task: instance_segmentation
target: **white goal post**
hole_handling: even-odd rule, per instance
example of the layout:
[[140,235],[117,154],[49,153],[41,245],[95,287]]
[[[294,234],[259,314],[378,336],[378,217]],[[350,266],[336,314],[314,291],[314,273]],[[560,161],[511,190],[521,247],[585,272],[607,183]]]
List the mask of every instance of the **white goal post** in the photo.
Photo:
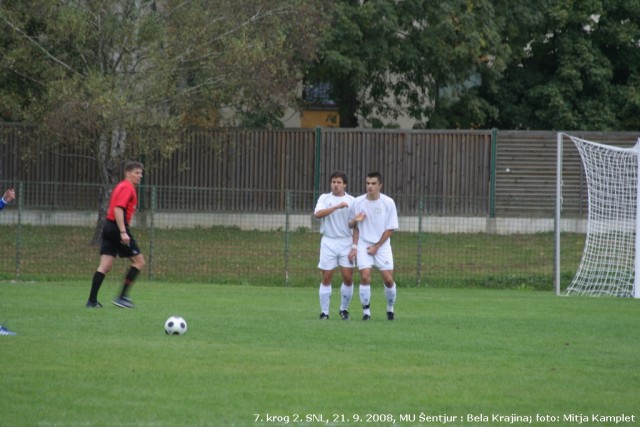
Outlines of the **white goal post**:
[[566,290],[566,295],[612,296],[640,298],[640,214],[640,187],[638,181],[640,174],[640,138],[633,148],[623,148],[589,141],[570,135],[558,133],[558,151],[555,232],[555,279],[556,293],[560,295],[560,244],[562,197],[562,150],[563,138],[567,137],[574,143],[580,155],[586,180],[588,197],[588,210],[585,245],[580,263],[576,273]]

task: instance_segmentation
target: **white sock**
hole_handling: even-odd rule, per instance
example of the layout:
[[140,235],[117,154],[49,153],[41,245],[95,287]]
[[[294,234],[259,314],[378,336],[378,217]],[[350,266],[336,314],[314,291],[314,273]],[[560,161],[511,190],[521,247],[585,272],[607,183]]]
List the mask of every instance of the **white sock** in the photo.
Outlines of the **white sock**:
[[370,314],[370,310],[369,305],[370,307],[371,290],[370,285],[366,285],[360,284],[359,289],[359,294],[361,303],[363,307],[363,314],[371,315]]
[[389,312],[393,312],[396,299],[396,285],[394,281],[393,287],[389,288],[385,286],[385,297],[387,301],[387,311]]
[[343,283],[342,282],[341,291],[341,302],[340,311],[347,310],[348,310],[349,305],[353,295],[353,291],[354,285],[348,286]]
[[326,286],[321,283],[319,289],[319,296],[321,311],[325,314],[329,315],[330,300],[332,292],[332,285]]

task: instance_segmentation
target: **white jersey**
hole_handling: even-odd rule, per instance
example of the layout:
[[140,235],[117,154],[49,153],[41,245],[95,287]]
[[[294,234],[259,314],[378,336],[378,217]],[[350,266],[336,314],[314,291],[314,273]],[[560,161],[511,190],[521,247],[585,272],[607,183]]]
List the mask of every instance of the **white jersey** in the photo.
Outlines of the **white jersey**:
[[352,236],[352,231],[348,225],[349,211],[354,200],[354,197],[348,194],[341,196],[336,196],[331,193],[325,193],[320,196],[315,208],[314,213],[337,205],[343,202],[347,203],[350,207],[335,210],[334,212],[320,219],[321,223],[320,228],[320,233],[329,238],[343,238]]
[[[358,223],[359,239],[370,244],[374,244],[378,242],[386,230],[394,230],[399,228],[396,205],[393,199],[383,194],[376,200],[368,200],[366,193],[356,198],[350,209],[349,218],[351,221],[359,212],[364,212],[366,216],[365,220]],[[390,239],[386,240],[383,246],[390,245]]]

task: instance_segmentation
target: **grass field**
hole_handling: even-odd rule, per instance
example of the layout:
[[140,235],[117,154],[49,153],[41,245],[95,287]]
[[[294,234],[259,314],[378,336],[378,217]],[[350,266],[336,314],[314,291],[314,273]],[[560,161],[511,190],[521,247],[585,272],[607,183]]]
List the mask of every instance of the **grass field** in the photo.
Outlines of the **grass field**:
[[[132,294],[139,307],[133,310],[121,310],[107,303],[118,287],[116,278],[107,280],[99,297],[106,307],[98,310],[84,309],[89,282],[0,283],[0,317],[18,336],[0,336],[0,426],[271,426],[291,424],[314,426],[325,425],[489,426],[498,425],[636,425],[640,416],[637,394],[640,377],[637,360],[640,350],[639,303],[631,299],[558,297],[549,291],[400,288],[394,322],[385,321],[382,288],[373,289],[371,322],[360,321],[357,296],[351,304],[352,321],[338,320],[338,290],[335,286],[330,321],[318,321],[317,288],[262,287],[140,281]],[[183,315],[190,325],[187,334],[179,338],[164,335],[163,321],[172,314]]]

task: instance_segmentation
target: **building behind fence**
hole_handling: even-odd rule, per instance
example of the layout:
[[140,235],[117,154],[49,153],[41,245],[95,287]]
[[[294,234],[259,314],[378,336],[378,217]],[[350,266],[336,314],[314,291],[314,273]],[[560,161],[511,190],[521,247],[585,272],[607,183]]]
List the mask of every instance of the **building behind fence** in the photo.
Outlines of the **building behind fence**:
[[[383,190],[397,201],[401,230],[393,241],[400,261],[397,268],[401,284],[427,286],[486,283],[551,288],[553,277],[553,239],[557,140],[555,132],[489,131],[428,131],[336,129],[296,130],[194,130],[187,132],[182,147],[166,159],[155,153],[136,153],[146,166],[135,230],[142,234],[149,265],[148,278],[158,280],[191,280],[225,283],[306,285],[317,282],[317,222],[310,216],[319,193],[328,191],[329,175],[335,170],[344,170],[349,178],[348,191],[355,195],[363,193],[366,173],[379,170],[384,178]],[[97,260],[96,249],[88,246],[97,218],[97,207],[101,188],[94,158],[91,152],[51,151],[45,141],[38,141],[31,126],[0,125],[0,184],[17,186],[19,196],[16,204],[0,213],[2,237],[2,277],[38,280],[49,277],[89,277]],[[582,232],[586,212],[586,187],[578,154],[568,143],[564,150],[563,228],[570,232]],[[574,134],[587,139],[624,146],[632,145],[638,136],[630,133],[579,133]],[[566,246],[567,276],[571,276],[580,257],[583,237]],[[50,260],[34,259],[37,247],[50,244]],[[171,246],[173,258],[164,253]],[[52,242],[64,242],[61,250]],[[183,244],[173,248],[175,238]]]

